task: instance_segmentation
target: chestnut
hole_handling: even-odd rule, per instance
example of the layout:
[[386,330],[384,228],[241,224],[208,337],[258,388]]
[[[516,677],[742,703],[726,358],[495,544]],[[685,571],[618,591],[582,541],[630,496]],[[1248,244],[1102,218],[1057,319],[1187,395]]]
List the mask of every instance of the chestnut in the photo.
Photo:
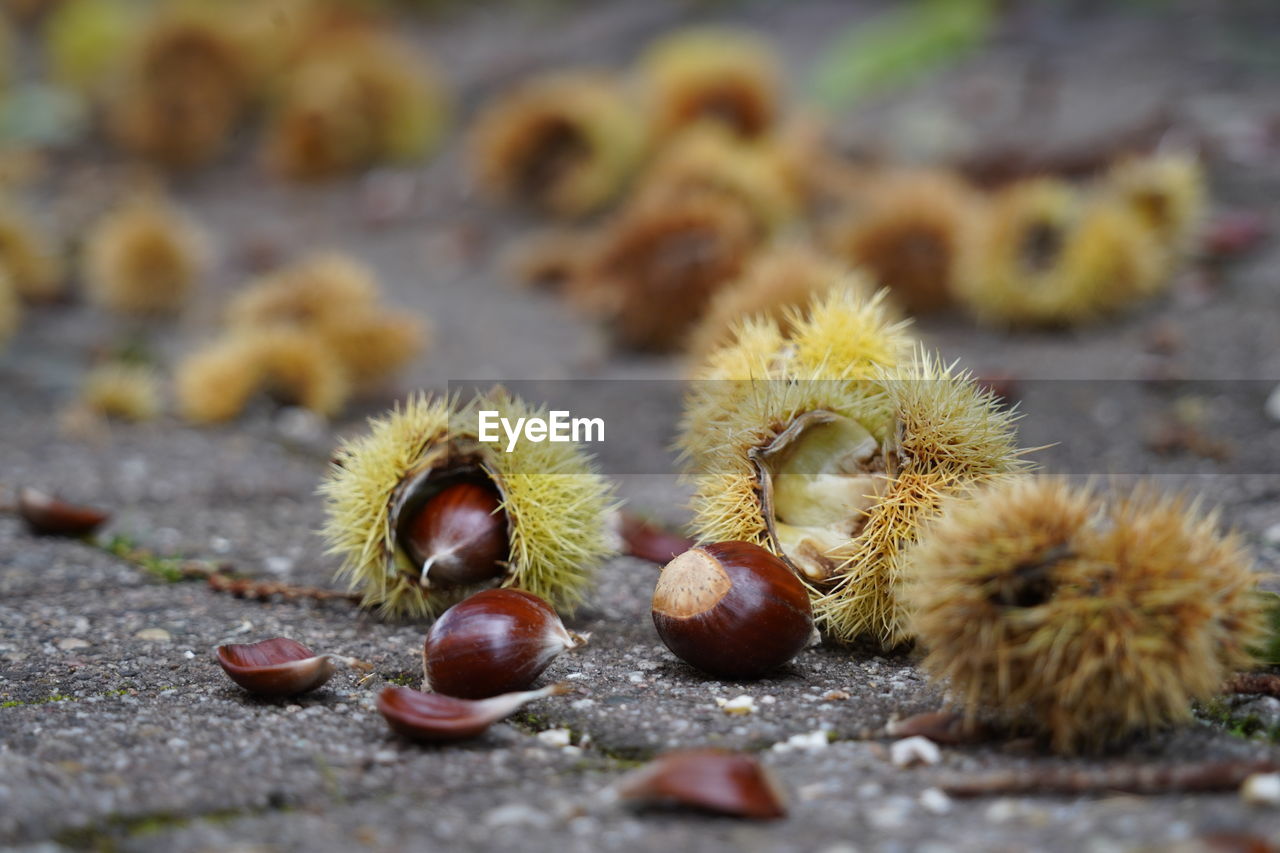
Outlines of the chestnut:
[[760,677],[791,660],[807,643],[814,627],[808,593],[803,584],[782,560],[760,546],[744,541],[729,541],[693,547],[664,566],[655,589],[652,604],[653,621],[662,640],[677,657],[711,676],[728,679],[748,679]]
[[78,537],[90,535],[109,519],[109,515],[105,512],[92,507],[72,504],[33,488],[25,487],[19,490],[17,498],[17,509],[32,534],[40,535]]
[[423,661],[425,683],[433,691],[455,697],[479,699],[526,689],[562,651],[584,644],[584,638],[566,629],[556,612],[547,602],[528,592],[512,589],[489,589],[475,594],[449,609],[433,624],[424,642]]
[[568,685],[561,683],[530,691],[503,694],[482,700],[468,700],[396,686],[385,687],[377,696],[377,708],[392,730],[409,739],[422,742],[442,742],[462,740],[478,736],[498,721],[508,716],[530,701],[550,696],[563,695],[571,691]]
[[704,748],[681,750],[665,754],[625,776],[616,784],[614,791],[619,799],[641,805],[656,804],[679,806],[706,812],[750,819],[767,820],[784,817],[787,811],[785,797],[775,779],[753,756],[719,749]]
[[328,655],[315,655],[308,647],[289,638],[277,637],[249,644],[227,644],[216,647],[215,651],[218,662],[230,678],[243,689],[260,696],[279,697],[298,695],[318,688],[328,681],[334,673],[334,667]]
[[457,587],[472,585],[497,578],[504,573],[509,552],[507,520],[501,509],[501,497],[493,484],[464,480],[449,485],[428,497],[416,513],[407,519],[401,534],[401,545],[420,572],[421,586]]

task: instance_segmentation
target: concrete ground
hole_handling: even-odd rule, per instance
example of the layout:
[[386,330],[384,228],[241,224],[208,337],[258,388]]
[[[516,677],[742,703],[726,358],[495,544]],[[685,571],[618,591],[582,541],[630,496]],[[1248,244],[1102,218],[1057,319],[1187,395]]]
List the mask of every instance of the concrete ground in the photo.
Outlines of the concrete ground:
[[[907,655],[812,647],[779,676],[743,686],[709,681],[674,659],[656,638],[646,611],[657,567],[628,557],[612,561],[571,627],[593,632],[588,647],[557,659],[544,678],[573,683],[573,695],[541,701],[469,744],[425,749],[392,736],[372,706],[382,684],[417,682],[423,624],[389,624],[344,604],[240,601],[191,582],[166,583],[89,542],[32,538],[12,516],[0,520],[0,844],[31,850],[641,849],[834,851],[1244,849],[1242,838],[1280,840],[1280,811],[1248,805],[1235,793],[1168,796],[1012,796],[943,800],[930,793],[942,773],[1238,758],[1280,759],[1280,747],[1235,733],[1219,709],[1190,727],[1137,740],[1102,758],[1066,760],[1023,742],[943,748],[939,766],[899,769],[889,759],[886,721],[942,705]],[[140,333],[163,358],[173,358],[212,332],[218,304],[245,278],[244,247],[269,242],[287,256],[316,246],[349,250],[378,269],[393,302],[432,318],[436,345],[399,383],[329,426],[260,408],[229,428],[195,429],[169,418],[88,437],[60,435],[57,424],[91,355],[139,333],[78,304],[35,310],[0,362],[0,487],[39,486],[113,511],[102,541],[118,535],[162,554],[225,561],[248,575],[331,586],[333,565],[315,534],[323,513],[314,492],[334,441],[410,388],[444,389],[449,381],[539,380],[551,399],[564,379],[605,379],[594,393],[618,424],[601,459],[635,509],[678,523],[686,491],[670,472],[671,425],[678,414],[680,362],[610,353],[601,336],[550,297],[514,289],[503,270],[501,252],[530,222],[471,199],[461,178],[459,137],[425,167],[303,189],[262,181],[245,154],[180,182],[174,191],[218,237],[219,264],[195,311],[179,324]],[[1280,427],[1264,415],[1264,401],[1280,374],[1280,243],[1273,241],[1208,284],[1196,273],[1181,278],[1168,297],[1116,322],[1072,333],[997,335],[957,317],[931,318],[918,326],[928,343],[980,372],[1019,375],[1024,445],[1058,444],[1037,455],[1046,467],[1076,475],[1146,475],[1205,494],[1247,536],[1265,573],[1280,566]],[[1058,139],[1098,133],[1166,103],[1218,144],[1211,168],[1216,209],[1258,209],[1280,226],[1280,155],[1256,152],[1257,129],[1278,124],[1280,18],[1268,3],[1171,3],[1018,14],[978,57],[840,122],[845,143],[900,148],[979,144],[1008,132]],[[799,70],[837,28],[876,11],[872,3],[803,2],[682,8],[673,4],[591,4],[569,15],[555,6],[481,7],[411,31],[452,73],[463,112],[524,70],[577,61],[624,63],[651,36],[682,20],[731,18],[764,28]],[[790,818],[762,825],[667,811],[635,813],[612,804],[605,791],[627,768],[669,747],[706,743],[757,751],[790,793]],[[294,702],[255,701],[229,682],[210,657],[214,645],[278,635],[372,664],[372,674],[343,670],[323,689]],[[66,159],[47,184],[57,198],[91,197],[120,177],[120,166],[94,152]],[[1224,460],[1153,453],[1152,436],[1186,411],[1230,449]],[[1021,123],[1007,113],[1031,69],[1048,66],[1058,79],[1057,110]],[[367,212],[388,185],[413,189],[392,222],[374,223]],[[1236,714],[1280,723],[1276,700],[1244,700]],[[715,699],[754,696],[754,715],[726,716]],[[789,738],[819,731],[828,736],[788,745]],[[1230,834],[1238,846],[1207,847]]]

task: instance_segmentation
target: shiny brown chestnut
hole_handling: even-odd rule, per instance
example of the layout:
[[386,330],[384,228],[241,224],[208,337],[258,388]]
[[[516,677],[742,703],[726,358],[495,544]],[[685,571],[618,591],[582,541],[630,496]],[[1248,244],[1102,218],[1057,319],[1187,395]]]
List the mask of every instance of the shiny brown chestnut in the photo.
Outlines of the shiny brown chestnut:
[[109,519],[109,514],[95,508],[72,504],[30,487],[18,490],[17,509],[31,533],[39,535],[78,537],[90,535]]
[[218,662],[236,684],[253,694],[269,697],[282,697],[298,695],[318,688],[328,681],[334,673],[334,665],[328,655],[317,655],[304,645],[288,638],[279,637],[248,644],[229,644],[218,646],[215,650]]
[[460,698],[481,699],[528,688],[560,652],[582,645],[586,639],[566,629],[555,610],[541,598],[524,591],[512,589],[492,589],[479,592],[450,608],[433,624],[424,642],[423,661],[425,686],[436,692]]
[[764,820],[781,818],[786,815],[785,798],[773,777],[753,756],[715,749],[687,749],[664,754],[622,778],[613,789],[620,799],[640,804],[675,805],[723,815]]
[[450,484],[429,497],[408,520],[401,532],[401,545],[420,571],[420,582],[425,587],[457,587],[473,585],[502,576],[509,554],[509,546],[506,515],[501,511],[501,498],[496,488],[489,484],[467,480]]
[[652,601],[652,618],[662,640],[675,655],[708,675],[727,679],[759,678],[791,660],[806,645],[813,631],[812,613],[807,590],[785,563],[765,549],[744,541],[731,541],[693,547],[667,564],[661,572]]
[[442,742],[462,740],[478,736],[496,722],[510,715],[524,705],[537,699],[570,692],[567,684],[554,684],[537,690],[504,694],[481,700],[468,700],[396,686],[386,687],[377,696],[377,708],[391,728],[400,735],[421,742]]

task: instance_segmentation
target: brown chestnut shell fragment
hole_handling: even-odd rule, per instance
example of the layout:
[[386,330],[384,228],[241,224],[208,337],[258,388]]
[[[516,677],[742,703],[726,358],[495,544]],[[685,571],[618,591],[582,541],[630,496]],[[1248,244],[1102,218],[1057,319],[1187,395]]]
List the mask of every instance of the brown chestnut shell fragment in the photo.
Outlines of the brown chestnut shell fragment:
[[808,593],[796,575],[776,556],[751,542],[731,541],[694,547],[670,562],[662,571],[653,595],[652,616],[661,639],[674,654],[701,671],[718,678],[744,679],[759,678],[785,664],[803,649],[813,632],[812,613]]
[[32,534],[41,535],[76,537],[90,535],[110,518],[109,514],[95,508],[69,503],[33,488],[22,488],[17,495],[17,509]]
[[335,670],[328,655],[316,655],[307,647],[291,639],[278,637],[247,644],[228,644],[215,647],[217,660],[229,677],[238,685],[251,693],[267,697],[284,697],[297,695],[317,689],[331,678]]
[[481,699],[528,688],[559,653],[584,643],[584,639],[566,629],[554,609],[546,602],[530,593],[513,589],[491,589],[476,593],[448,610],[433,624],[425,640],[423,654],[424,680],[431,690],[450,696],[469,699]]
[[642,804],[677,805],[712,813],[751,819],[768,820],[786,817],[785,798],[772,775],[753,756],[716,749],[687,749],[664,754],[618,781],[615,791],[621,799]]
[[377,708],[393,731],[407,738],[422,742],[443,742],[463,740],[479,736],[493,724],[513,713],[527,703],[537,699],[569,692],[568,684],[556,684],[536,690],[504,694],[482,700],[468,700],[396,686],[385,687],[377,696]]

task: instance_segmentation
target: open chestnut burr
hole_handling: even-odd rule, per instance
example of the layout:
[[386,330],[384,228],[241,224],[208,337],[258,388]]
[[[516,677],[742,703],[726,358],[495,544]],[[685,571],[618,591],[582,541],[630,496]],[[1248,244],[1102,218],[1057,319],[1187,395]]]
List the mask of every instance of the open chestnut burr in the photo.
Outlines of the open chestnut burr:
[[433,691],[455,697],[479,699],[528,688],[560,652],[582,645],[586,639],[566,629],[556,612],[547,602],[527,592],[510,589],[493,589],[479,592],[449,609],[432,626],[425,640],[423,654],[424,684]]
[[602,560],[614,552],[612,490],[580,444],[518,441],[512,448],[482,437],[481,418],[496,415],[512,423],[548,415],[497,388],[464,404],[456,397],[415,396],[371,424],[368,433],[348,440],[336,453],[325,485],[327,517],[324,532],[333,552],[343,557],[340,573],[362,592],[363,603],[393,617],[433,617],[478,590],[494,587],[526,590],[562,610],[573,609]]
[[282,697],[298,695],[318,688],[332,678],[334,667],[328,655],[316,655],[308,647],[291,639],[278,637],[249,644],[227,644],[216,647],[215,652],[219,664],[235,683],[251,693],[267,697]]
[[652,616],[661,639],[676,656],[709,675],[729,679],[757,679],[791,660],[806,645],[814,629],[808,592],[800,580],[781,559],[761,547],[748,542],[732,541],[696,546],[672,560],[662,571],[653,595]]

